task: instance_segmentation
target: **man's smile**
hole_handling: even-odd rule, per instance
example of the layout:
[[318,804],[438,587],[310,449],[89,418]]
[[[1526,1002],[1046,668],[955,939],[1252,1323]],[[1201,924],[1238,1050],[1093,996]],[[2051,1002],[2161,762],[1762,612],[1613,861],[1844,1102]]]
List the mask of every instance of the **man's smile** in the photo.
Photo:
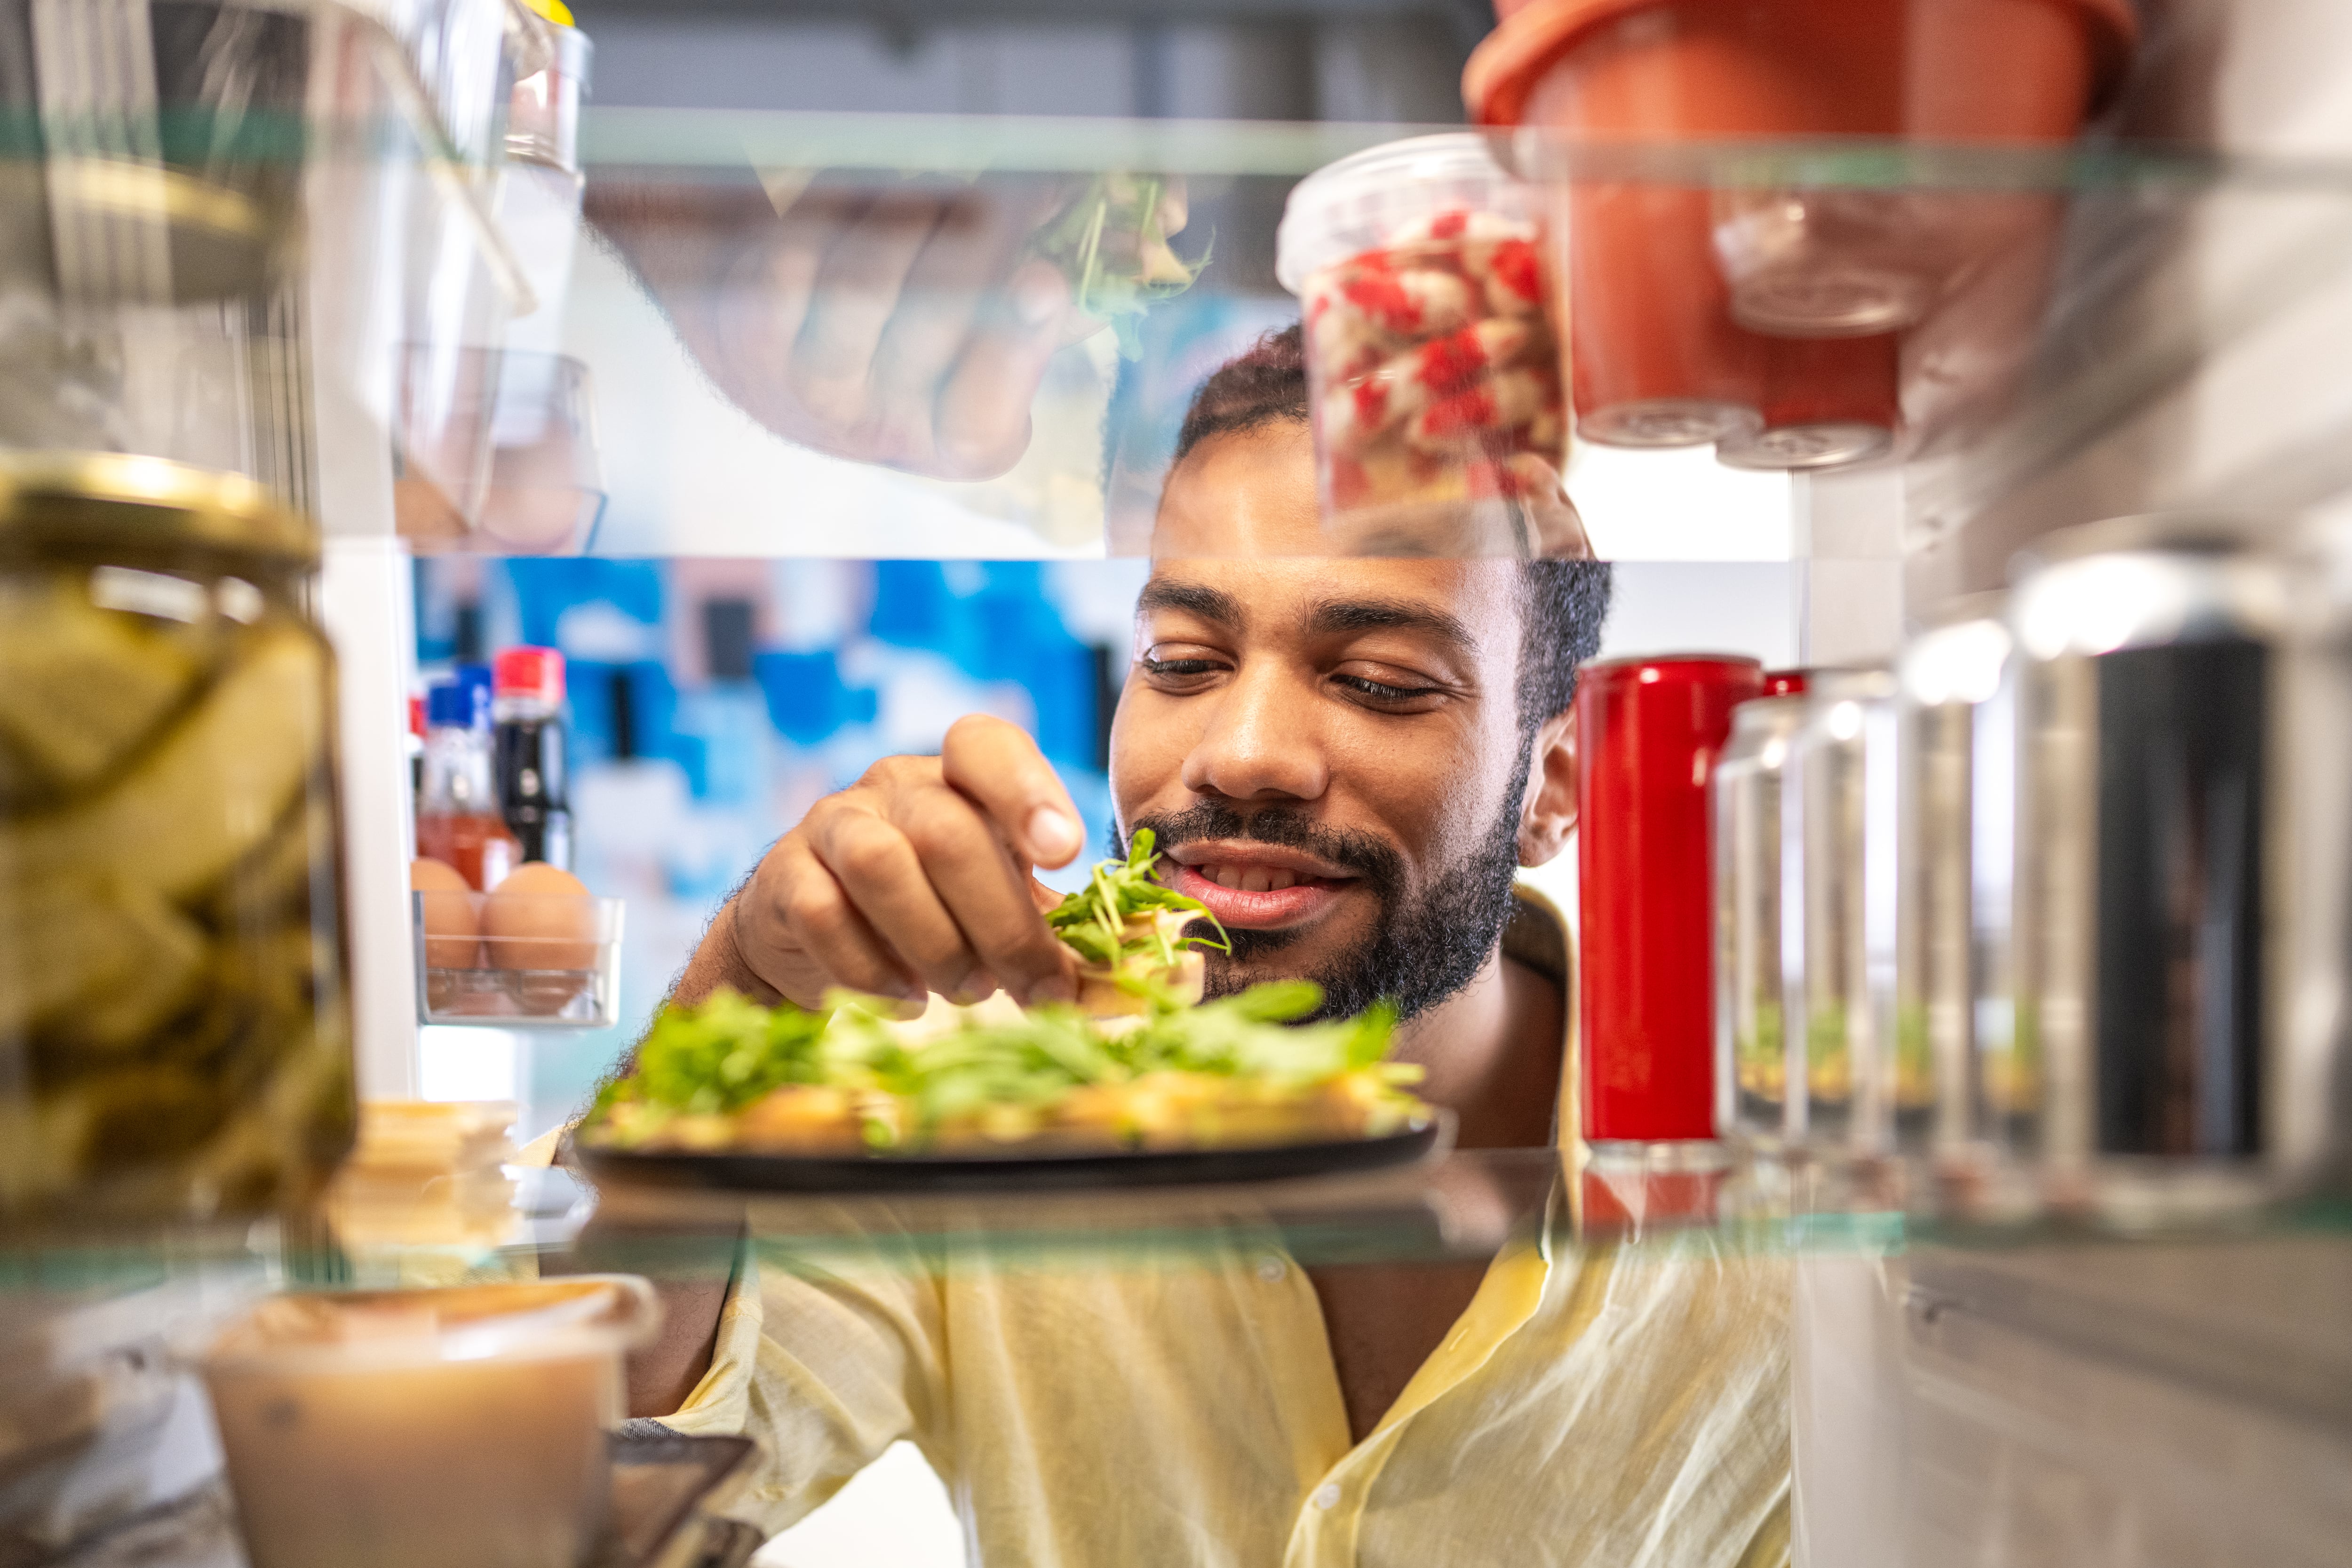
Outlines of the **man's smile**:
[[1248,840],[1195,839],[1175,846],[1167,852],[1173,866],[1170,880],[1175,890],[1199,900],[1227,927],[1246,930],[1270,930],[1301,925],[1327,911],[1358,879],[1355,872],[1296,848]]

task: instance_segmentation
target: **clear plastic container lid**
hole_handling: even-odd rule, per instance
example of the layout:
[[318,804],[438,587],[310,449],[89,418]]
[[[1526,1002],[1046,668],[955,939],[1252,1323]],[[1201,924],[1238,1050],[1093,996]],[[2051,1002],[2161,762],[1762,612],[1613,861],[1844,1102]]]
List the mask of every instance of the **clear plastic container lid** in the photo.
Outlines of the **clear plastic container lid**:
[[207,1373],[371,1371],[489,1360],[544,1360],[620,1353],[646,1342],[659,1324],[661,1310],[647,1281],[633,1275],[584,1275],[563,1279],[406,1290],[298,1293],[270,1298],[223,1334],[204,1359]]
[[1465,210],[1496,213],[1532,221],[1541,215],[1542,195],[1497,163],[1487,134],[1460,131],[1408,139],[1357,153],[1312,173],[1291,190],[1276,236],[1276,277],[1286,289],[1299,294],[1307,277],[1327,267],[1392,243],[1408,226],[1444,212]]

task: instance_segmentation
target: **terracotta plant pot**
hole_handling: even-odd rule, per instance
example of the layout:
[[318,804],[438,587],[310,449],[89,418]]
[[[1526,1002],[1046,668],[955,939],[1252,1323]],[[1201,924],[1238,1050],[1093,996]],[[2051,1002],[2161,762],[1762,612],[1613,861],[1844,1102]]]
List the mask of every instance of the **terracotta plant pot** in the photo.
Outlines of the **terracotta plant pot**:
[[2046,195],[1707,184],[1706,174],[1599,178],[1581,159],[1611,142],[1671,144],[1742,139],[1870,138],[2032,148],[2069,142],[2119,78],[2137,30],[2127,0],[1525,0],[1472,57],[1464,87],[1474,121],[1550,132],[1523,142],[1522,170],[1554,185],[1555,238],[1572,307],[1572,381],[1580,429],[1594,441],[1648,445],[1725,437],[1743,443],[1773,420],[1740,413],[1774,395],[1762,384],[1769,362],[1749,337],[1877,337],[1919,322],[2004,251],[2056,225],[2061,207]]
[[1869,338],[1769,339],[1765,350],[1761,428],[1752,437],[1718,443],[1717,459],[1732,467],[1776,470],[1801,470],[1839,467],[1869,460],[1889,451],[1900,422],[1898,336],[1885,332]]

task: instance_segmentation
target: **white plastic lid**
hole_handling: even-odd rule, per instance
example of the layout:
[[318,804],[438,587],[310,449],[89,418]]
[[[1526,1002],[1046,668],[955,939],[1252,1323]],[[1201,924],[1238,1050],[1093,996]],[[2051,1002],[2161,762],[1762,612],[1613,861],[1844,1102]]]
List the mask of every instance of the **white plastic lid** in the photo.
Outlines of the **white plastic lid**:
[[1318,170],[1298,183],[1289,194],[1276,238],[1276,277],[1285,288],[1297,295],[1310,273],[1386,245],[1406,226],[1449,210],[1468,209],[1533,220],[1540,212],[1538,193],[1497,164],[1486,133],[1458,132],[1412,138],[1365,150]]
[[204,1360],[207,1374],[260,1372],[346,1373],[436,1365],[456,1362],[556,1360],[623,1353],[649,1341],[660,1323],[661,1309],[648,1282],[632,1275],[583,1275],[547,1280],[404,1290],[297,1293],[269,1298],[218,1337]]

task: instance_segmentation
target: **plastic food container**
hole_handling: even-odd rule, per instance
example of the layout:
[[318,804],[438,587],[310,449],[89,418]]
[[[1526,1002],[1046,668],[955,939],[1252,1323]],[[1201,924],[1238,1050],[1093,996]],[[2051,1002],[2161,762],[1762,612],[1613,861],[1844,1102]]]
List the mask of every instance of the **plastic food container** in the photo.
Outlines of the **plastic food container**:
[[17,1131],[0,1138],[0,1224],[89,1218],[151,1221],[266,1212],[315,1194],[352,1142],[353,1099],[331,755],[334,658],[304,610],[319,558],[316,530],[272,503],[255,483],[144,457],[0,459],[0,1119]]
[[1592,1143],[1711,1140],[1715,1135],[1712,910],[1707,778],[1730,732],[1733,708],[1760,694],[1763,671],[1755,660],[1716,654],[1595,661],[1580,670],[1574,710],[1585,763],[1580,772],[1580,1037],[1584,1044],[1583,1132]]
[[1568,433],[1559,380],[1559,310],[1538,195],[1496,165],[1481,134],[1460,132],[1411,139],[1356,154],[1313,174],[1291,192],[1277,240],[1277,276],[1303,302],[1320,496],[1327,524],[1349,553],[1437,548],[1445,553],[1533,553],[1526,503],[1559,495]]
[[394,493],[397,531],[420,553],[469,550],[519,555],[574,554],[588,546],[606,501],[594,416],[591,371],[571,356],[512,349],[415,349],[403,355],[404,446]]
[[623,901],[619,899],[499,892],[412,891],[419,981],[419,1018],[425,1023],[494,1025],[502,1027],[601,1028],[616,1022]]
[[257,1568],[446,1568],[450,1563],[493,1563],[518,1568],[577,1568],[589,1561],[612,1508],[607,1430],[623,1417],[622,1353],[649,1340],[660,1312],[647,1282],[627,1276],[585,1276],[542,1282],[407,1291],[298,1294],[269,1299],[215,1342],[202,1362],[248,1556]]

